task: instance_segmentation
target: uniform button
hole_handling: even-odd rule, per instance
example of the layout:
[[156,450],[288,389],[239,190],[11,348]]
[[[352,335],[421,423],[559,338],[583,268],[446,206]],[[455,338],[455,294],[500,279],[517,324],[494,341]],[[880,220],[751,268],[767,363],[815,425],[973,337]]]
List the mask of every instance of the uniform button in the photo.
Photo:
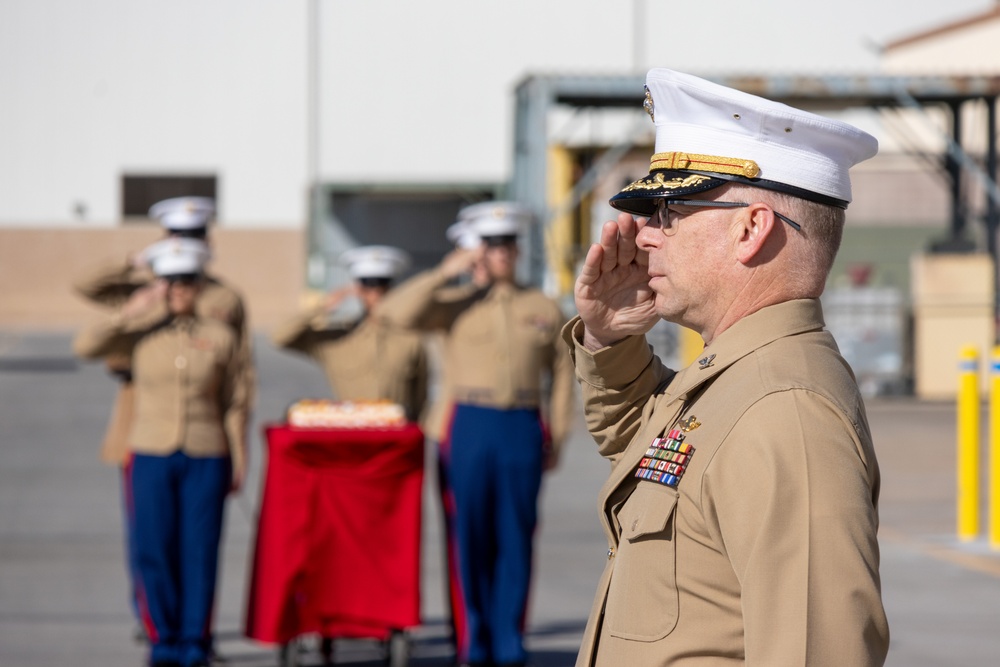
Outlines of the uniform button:
[[187,362],[186,358],[182,356],[178,356],[175,361],[175,364],[178,369],[183,369],[187,367]]
[[609,560],[614,557],[615,553],[615,549],[613,547],[608,549],[607,555]]

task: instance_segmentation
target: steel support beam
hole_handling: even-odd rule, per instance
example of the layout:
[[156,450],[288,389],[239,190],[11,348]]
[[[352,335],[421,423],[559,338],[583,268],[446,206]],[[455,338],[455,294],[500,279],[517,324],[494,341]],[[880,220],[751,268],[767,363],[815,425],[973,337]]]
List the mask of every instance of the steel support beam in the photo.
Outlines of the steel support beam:
[[[962,169],[956,154],[953,150],[945,153],[945,169],[949,176],[951,195],[950,228],[952,242],[959,242],[965,238],[966,214],[966,207],[962,190]],[[962,103],[952,101],[947,105],[950,111],[952,124],[951,131],[953,144],[961,150],[962,140]]]
[[[855,107],[906,107],[921,110],[928,104],[945,104],[953,109],[952,137],[945,135],[949,153],[942,163],[951,178],[952,200],[950,227],[953,240],[959,234],[964,235],[968,208],[961,196],[962,171],[981,182],[989,198],[986,220],[994,254],[1000,214],[1000,190],[996,184],[995,101],[1000,94],[1000,76],[710,76],[714,82],[798,107],[832,110]],[[642,102],[644,77],[640,75],[621,76],[529,76],[516,89],[515,148],[513,171],[506,196],[531,207],[540,221],[547,221],[546,177],[548,140],[546,118],[553,105],[606,108],[623,107],[639,108]],[[959,109],[966,100],[990,99],[990,155],[994,161],[984,170],[961,149],[961,125]],[[546,284],[544,228],[536,226],[527,241],[518,272],[535,284]],[[575,201],[585,194],[586,183],[572,192]]]

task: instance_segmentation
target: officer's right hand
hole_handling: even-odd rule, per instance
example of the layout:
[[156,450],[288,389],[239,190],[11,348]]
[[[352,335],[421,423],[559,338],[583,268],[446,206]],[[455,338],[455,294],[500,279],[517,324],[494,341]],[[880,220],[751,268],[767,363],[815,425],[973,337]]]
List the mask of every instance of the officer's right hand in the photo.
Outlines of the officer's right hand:
[[440,269],[443,275],[448,278],[454,278],[460,275],[471,272],[476,262],[480,259],[482,252],[480,248],[469,249],[457,248],[446,254],[440,265]]
[[329,292],[325,297],[323,303],[325,310],[330,311],[336,310],[346,299],[357,294],[358,290],[356,284],[351,284]]
[[602,230],[600,243],[593,244],[589,250],[576,283],[574,292],[577,309],[585,327],[583,343],[587,349],[594,350],[607,346],[630,335],[642,335],[649,331],[659,318],[654,307],[654,294],[648,284],[648,256],[636,245],[636,236],[644,221],[639,223],[628,213],[620,213],[616,221],[605,222]]
[[157,280],[134,291],[123,306],[120,312],[122,317],[128,319],[139,317],[152,311],[157,307],[165,302],[167,289],[167,283],[163,280]]
[[133,253],[128,256],[128,265],[134,269],[141,270],[146,270],[150,269],[145,250]]

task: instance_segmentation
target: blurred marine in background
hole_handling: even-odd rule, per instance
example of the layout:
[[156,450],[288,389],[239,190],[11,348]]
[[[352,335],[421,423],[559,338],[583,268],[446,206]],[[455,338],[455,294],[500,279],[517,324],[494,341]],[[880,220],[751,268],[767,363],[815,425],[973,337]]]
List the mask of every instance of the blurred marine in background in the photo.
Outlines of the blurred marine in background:
[[[155,276],[151,269],[151,261],[163,244],[158,242],[122,260],[104,262],[74,283],[74,288],[77,293],[94,304],[116,310],[121,309],[136,292],[155,290]],[[247,384],[241,390],[246,396],[247,421],[254,397],[255,378],[246,311],[242,298],[234,289],[210,274],[205,274],[203,284],[198,294],[195,307],[199,315],[220,321],[229,327],[237,338],[244,360],[245,371],[241,380]],[[132,382],[131,355],[112,351],[102,357],[110,373],[120,383],[101,449],[101,457],[104,462],[122,467],[124,481],[128,480],[131,462],[129,437],[134,413],[134,386]],[[177,238],[194,239],[207,244],[209,224],[215,213],[215,202],[209,197],[178,197],[158,202],[151,207],[148,215],[162,226],[166,239]],[[130,575],[136,567],[127,497],[123,495],[124,521],[127,557]],[[132,603],[142,633],[133,586]]]
[[239,338],[231,327],[197,312],[198,295],[205,284],[203,268],[210,254],[203,240],[173,237],[159,243],[145,257],[157,279],[151,286],[134,291],[120,310],[104,321],[81,331],[74,341],[74,351],[84,358],[104,358],[112,354],[128,358],[133,378],[134,414],[127,441],[132,456],[126,468],[126,494],[133,531],[136,600],[150,645],[150,663],[155,667],[201,667],[209,663],[212,647],[211,629],[226,495],[242,486],[247,468],[247,362]]
[[[438,441],[444,464],[445,482],[450,488],[454,517],[445,517],[453,527],[453,543],[447,546],[456,570],[452,588],[453,620],[459,663],[473,665],[523,665],[526,660],[523,636],[530,581],[537,503],[543,470],[555,466],[573,412],[573,381],[571,363],[557,336],[565,318],[556,304],[537,290],[521,286],[515,280],[518,233],[531,219],[525,209],[508,202],[488,202],[465,208],[459,216],[481,242],[475,249],[457,247],[435,268],[417,275],[397,288],[384,301],[380,314],[398,325],[443,333],[445,387],[441,391],[451,404],[442,423],[428,425],[429,435]],[[455,279],[472,271],[482,261],[487,281],[470,280],[455,288]]]
[[[410,421],[419,421],[427,396],[427,357],[419,335],[403,328],[389,325],[377,316],[380,305],[393,283],[409,265],[409,258],[402,250],[386,246],[365,246],[348,251],[341,256],[341,262],[347,266],[354,283],[330,292],[318,306],[290,320],[274,331],[272,339],[275,345],[309,355],[322,366],[335,397],[341,400],[389,400],[403,406]],[[330,316],[352,295],[360,299],[364,311],[359,318],[330,322]]]

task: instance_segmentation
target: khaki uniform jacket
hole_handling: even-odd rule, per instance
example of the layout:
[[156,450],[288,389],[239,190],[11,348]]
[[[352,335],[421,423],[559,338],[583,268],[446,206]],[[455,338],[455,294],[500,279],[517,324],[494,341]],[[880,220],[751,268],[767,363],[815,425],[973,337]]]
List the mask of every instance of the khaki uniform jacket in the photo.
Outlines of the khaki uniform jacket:
[[132,362],[134,394],[134,416],[127,440],[133,452],[163,456],[179,450],[195,457],[232,456],[234,468],[243,470],[246,460],[246,403],[245,360],[235,334],[230,328],[215,320],[201,317],[175,318],[168,316],[150,324],[148,320],[126,320],[115,314],[109,321],[86,328],[74,339],[74,351],[84,358],[99,358],[111,354],[129,354]]
[[[570,428],[574,407],[572,364],[559,339],[559,331],[565,319],[557,304],[538,290],[513,285],[449,287],[447,278],[436,268],[413,277],[390,292],[380,304],[379,314],[396,325],[428,331],[437,330],[444,332],[444,386],[441,394],[451,401],[500,409],[523,408],[540,408],[549,426],[554,456],[558,456],[559,449]],[[428,435],[438,441],[443,437],[446,425],[439,421],[424,425]]]
[[[642,337],[631,337],[591,354],[581,346],[582,322],[574,319],[563,332],[573,350],[589,428],[601,454],[612,463],[612,474],[600,492],[599,509],[610,555],[585,633],[577,667],[721,665],[871,666],[883,664],[888,648],[888,628],[881,600],[877,538],[879,474],[864,407],[852,373],[824,326],[819,301],[799,300],[768,307],[736,323],[710,344],[699,361],[675,375],[662,366]],[[634,476],[653,439],[682,426],[686,444],[695,448],[676,488]]]
[[320,307],[286,322],[271,335],[275,345],[307,354],[319,362],[326,374],[334,395],[341,400],[389,400],[402,405],[411,421],[418,421],[426,402],[428,369],[427,357],[419,335],[413,332],[391,326],[383,321],[372,317],[330,328],[325,321],[326,311]]
[[[242,298],[237,292],[214,277],[208,276],[196,305],[196,311],[200,316],[218,320],[230,326],[237,335],[245,361],[246,372],[243,377],[247,385],[243,390],[247,397],[247,420],[254,400],[255,375],[246,314]],[[112,308],[120,308],[135,291],[149,284],[155,277],[151,272],[134,268],[130,263],[109,262],[101,265],[74,283],[74,289],[83,297],[96,304]],[[131,401],[134,392],[129,382],[122,382],[107,426],[100,457],[107,463],[122,464],[127,458],[129,450],[127,436],[131,429],[131,420],[134,410]],[[120,375],[129,373],[128,359],[112,354],[104,359],[112,373]]]

